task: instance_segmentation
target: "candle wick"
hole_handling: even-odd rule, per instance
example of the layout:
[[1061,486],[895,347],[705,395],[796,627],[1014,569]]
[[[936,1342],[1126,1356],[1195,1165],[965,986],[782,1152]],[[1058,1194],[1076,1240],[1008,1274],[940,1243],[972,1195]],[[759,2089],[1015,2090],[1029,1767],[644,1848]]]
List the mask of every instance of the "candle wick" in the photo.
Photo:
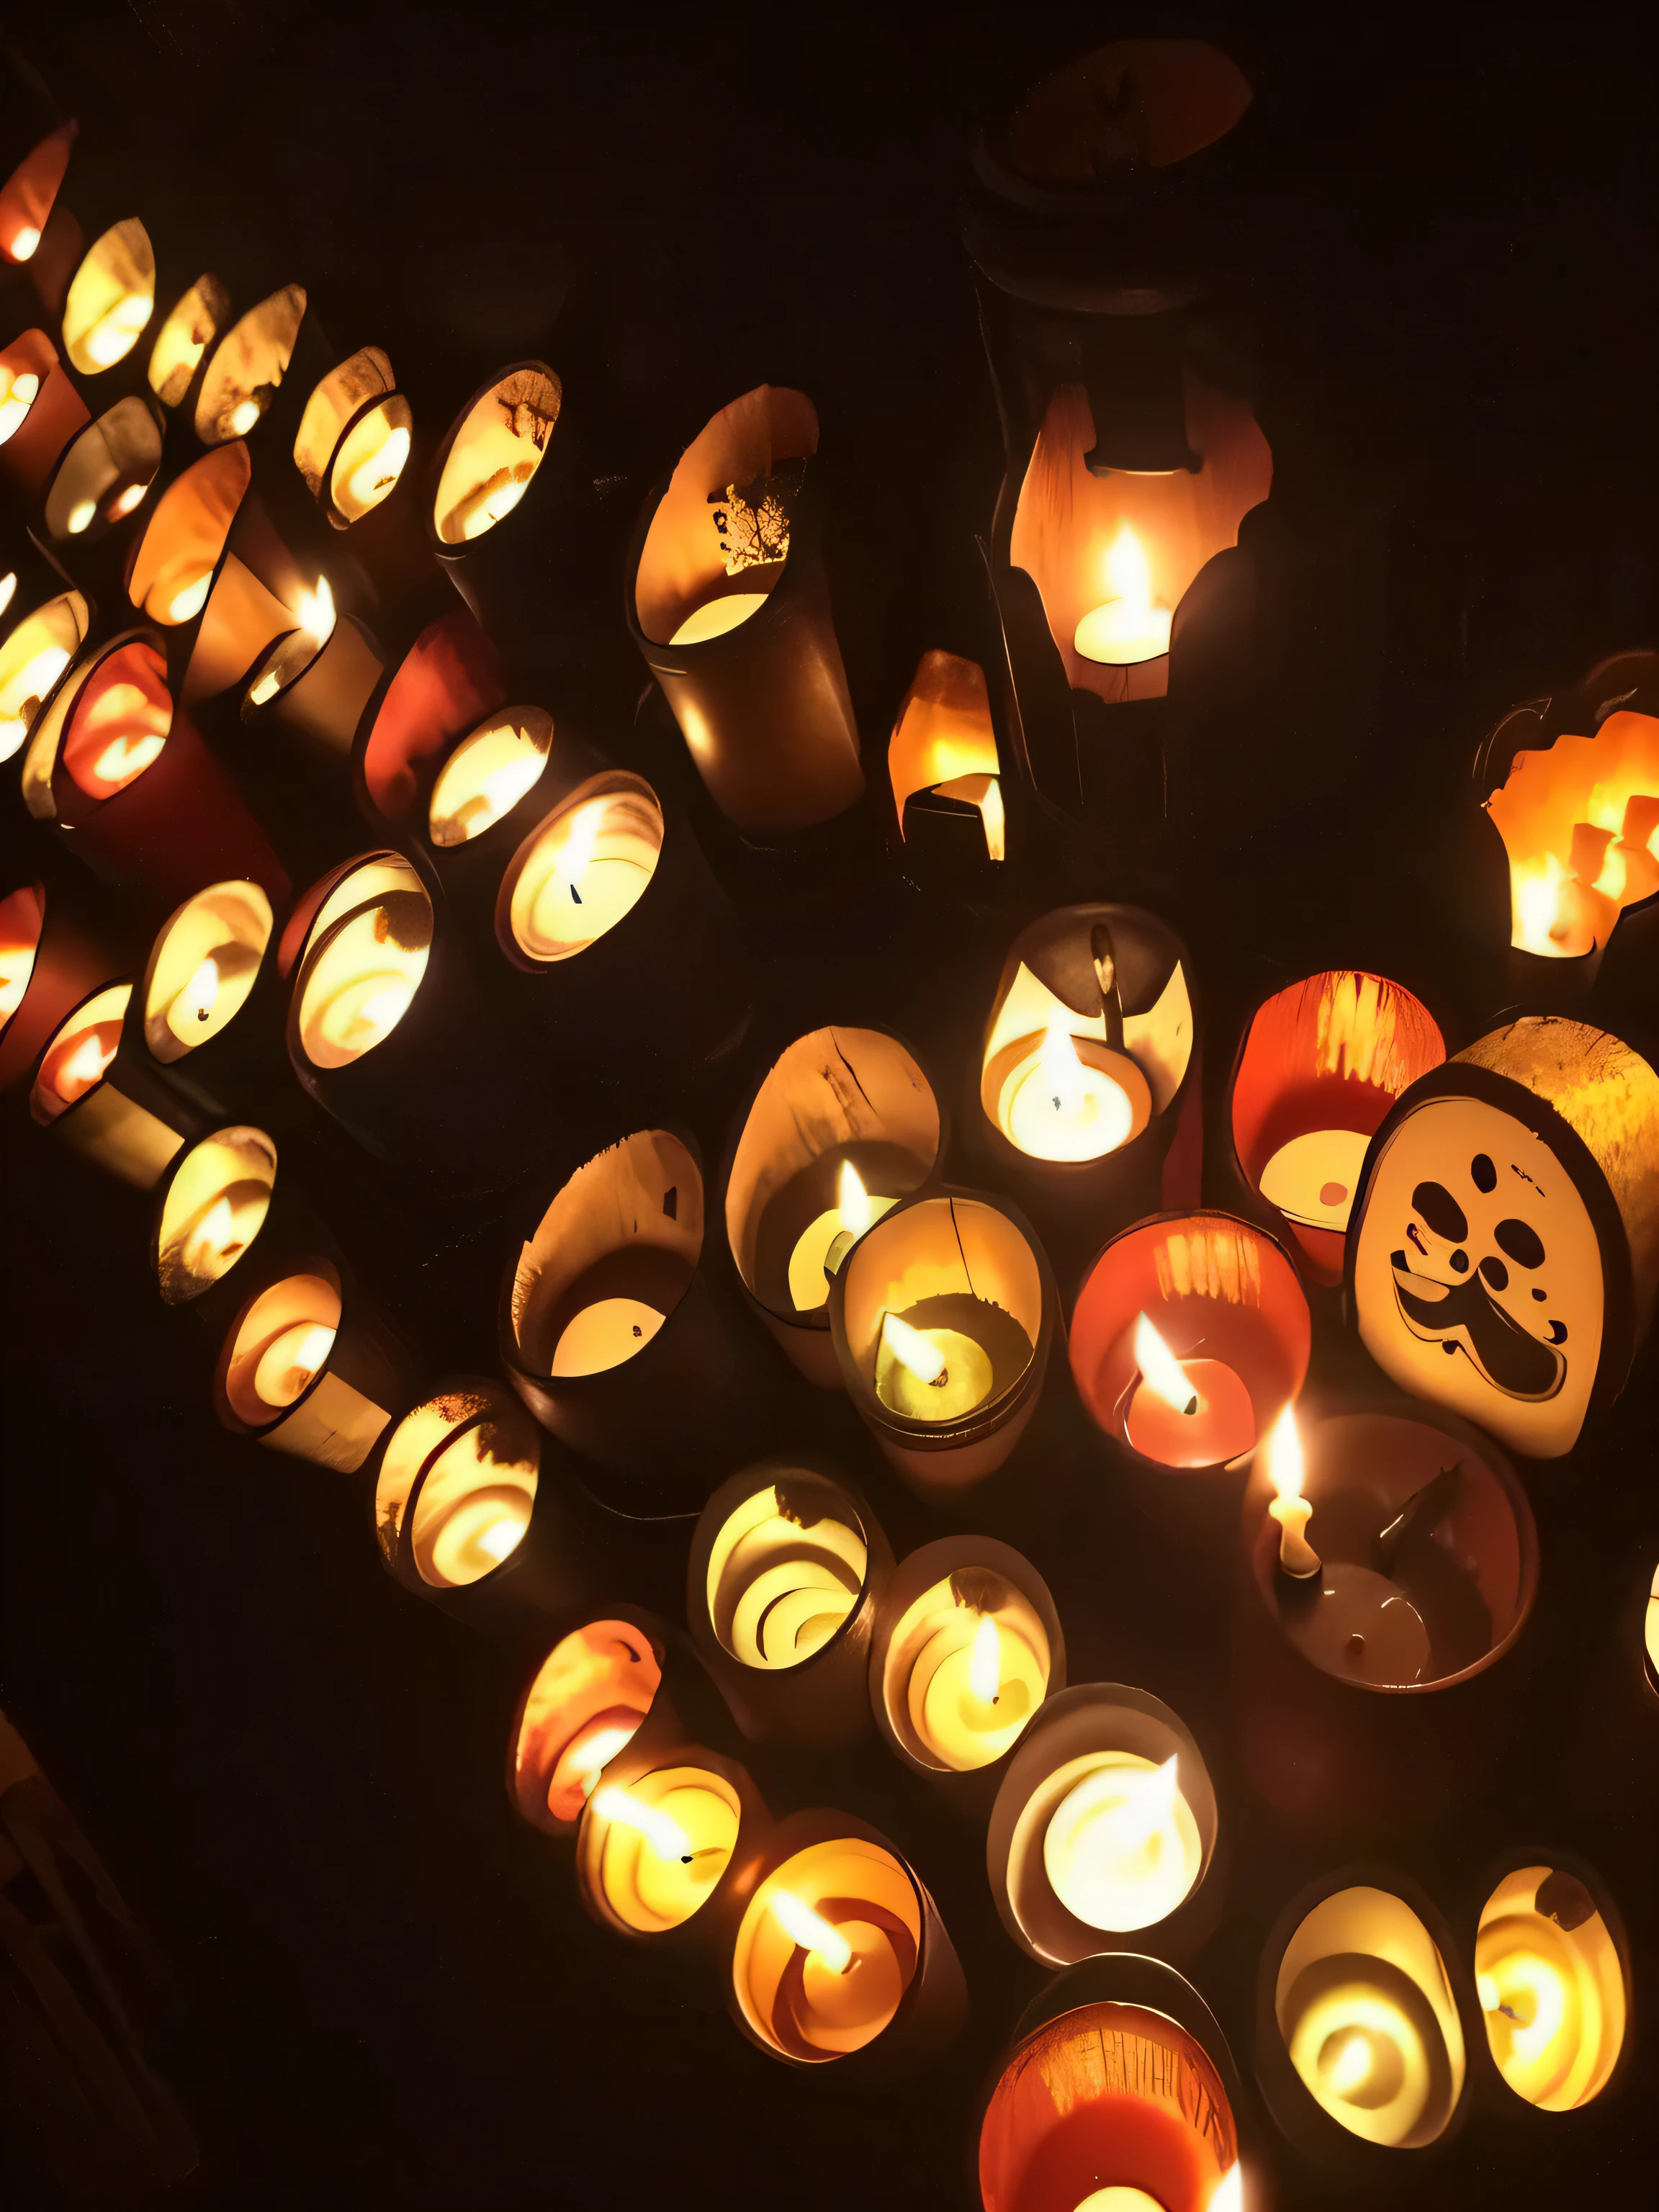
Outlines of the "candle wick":
[[941,1389],[949,1382],[949,1367],[942,1367],[937,1376],[933,1378],[929,1386],[936,1389]]
[[571,896],[574,902],[580,904],[583,902],[579,890],[573,882],[570,886]]

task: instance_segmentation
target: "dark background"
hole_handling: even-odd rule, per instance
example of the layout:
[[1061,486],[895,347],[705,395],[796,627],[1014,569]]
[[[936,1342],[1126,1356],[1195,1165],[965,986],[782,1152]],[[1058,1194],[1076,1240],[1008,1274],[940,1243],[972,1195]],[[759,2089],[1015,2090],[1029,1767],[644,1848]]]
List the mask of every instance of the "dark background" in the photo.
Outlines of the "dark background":
[[[211,1420],[199,1331],[159,1308],[143,1258],[142,1211],[7,1126],[2,1698],[175,1965],[177,2000],[159,2052],[204,2146],[181,2199],[205,2204],[968,2204],[975,2099],[1040,1974],[1002,1934],[987,1897],[980,1838],[883,1754],[754,1761],[771,1804],[843,1804],[882,1825],[932,1887],[966,1966],[974,2010],[967,2039],[919,2087],[866,2102],[771,2063],[581,1916],[568,1856],[514,1821],[500,1784],[517,1661],[398,1590],[380,1570],[357,1486],[227,1438]],[[222,240],[305,283],[338,352],[382,343],[426,423],[442,422],[498,362],[543,352],[581,395],[617,471],[648,483],[721,403],[763,380],[799,381],[819,406],[831,589],[866,748],[878,742],[921,649],[972,640],[969,544],[994,501],[1001,450],[956,221],[970,118],[1041,67],[1133,21],[1099,9],[744,12],[133,3],[14,25],[82,118],[65,198]],[[1273,105],[1272,202],[1280,240],[1267,293],[1264,411],[1280,467],[1339,506],[1385,514],[1391,555],[1388,689],[1351,795],[1398,745],[1454,774],[1498,708],[1654,634],[1656,315],[1656,44],[1624,14],[1581,9],[1542,21],[1509,11],[1217,11]],[[1658,1967],[1659,1716],[1641,1694],[1640,1597],[1659,1549],[1651,1373],[1645,1365],[1606,1431],[1535,1480],[1545,1587],[1502,1763],[1456,1809],[1356,1842],[1277,1826],[1237,1771],[1238,1679],[1224,1577],[1142,1522],[1092,1456],[1063,1371],[988,1510],[1052,1580],[1078,1680],[1121,1679],[1166,1696],[1194,1729],[1218,1780],[1231,1860],[1224,1923],[1190,1969],[1249,2072],[1255,1966],[1267,1929],[1300,1881],[1346,1859],[1381,1857],[1418,1875],[1466,1942],[1492,1856],[1517,1841],[1581,1851],[1605,1874],[1631,1927],[1638,2008],[1622,2088],[1581,2117],[1546,2120],[1499,2090],[1441,2158],[1410,2159],[1396,2194],[1427,2205],[1650,2202],[1659,2142],[1645,2000]],[[837,1401],[800,1395],[801,1440],[829,1441],[903,1550],[931,1533]],[[911,1031],[947,1057],[988,996],[995,961],[943,980]],[[837,963],[866,976],[843,1018],[908,1009],[866,915]],[[1249,2101],[1285,2206],[1347,2201],[1297,2161]],[[646,1542],[615,1595],[672,1592],[678,1538]],[[443,1368],[491,1364],[489,1310],[431,1349]],[[1363,878],[1378,899],[1408,856],[1368,851]],[[1310,963],[1344,957],[1313,909],[1302,916]],[[1318,1358],[1328,1378],[1352,1365],[1328,1319]],[[25,2166],[18,2202],[50,2201]]]

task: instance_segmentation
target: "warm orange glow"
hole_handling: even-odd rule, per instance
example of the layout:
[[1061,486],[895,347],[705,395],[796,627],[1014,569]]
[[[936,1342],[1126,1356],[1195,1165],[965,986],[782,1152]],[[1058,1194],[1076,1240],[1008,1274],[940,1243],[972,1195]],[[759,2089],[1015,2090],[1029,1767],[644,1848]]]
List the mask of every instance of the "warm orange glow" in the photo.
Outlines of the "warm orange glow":
[[301,592],[295,614],[296,629],[279,644],[268,664],[249,689],[246,700],[251,706],[263,705],[304,672],[332,635],[337,617],[328,580],[319,577],[315,592]]
[[14,234],[9,250],[11,257],[15,262],[21,263],[32,258],[40,242],[41,232],[33,225],[24,225]]
[[665,1860],[689,1860],[693,1850],[690,1837],[672,1815],[618,1784],[602,1784],[592,1792],[590,1802],[596,1814],[603,1820],[626,1826],[638,1832],[659,1856]]
[[1301,1493],[1305,1471],[1303,1447],[1292,1406],[1287,1405],[1271,1431],[1267,1442],[1267,1469],[1276,1495],[1268,1502],[1268,1513],[1279,1527],[1279,1565],[1285,1572],[1301,1581],[1320,1573],[1322,1563],[1304,1534],[1314,1509]]
[[848,1160],[842,1162],[837,1182],[837,1208],[842,1230],[855,1240],[866,1233],[872,1224],[872,1212],[870,1197],[855,1166]]
[[770,1899],[772,1912],[790,1938],[806,1951],[816,1954],[832,1972],[845,1973],[853,1963],[853,1948],[839,1930],[788,1890],[779,1889]]
[[118,1048],[118,1037],[104,1040],[95,1031],[86,1035],[58,1066],[54,1073],[53,1086],[66,1103],[73,1103],[101,1081]]
[[1519,753],[1504,787],[1486,802],[1504,842],[1510,870],[1512,945],[1541,957],[1573,957],[1605,945],[1621,910],[1659,890],[1659,719],[1622,710],[1610,715],[1593,738],[1564,735],[1546,750]]
[[40,378],[32,371],[14,372],[0,366],[0,446],[7,442],[24,422],[40,392]]

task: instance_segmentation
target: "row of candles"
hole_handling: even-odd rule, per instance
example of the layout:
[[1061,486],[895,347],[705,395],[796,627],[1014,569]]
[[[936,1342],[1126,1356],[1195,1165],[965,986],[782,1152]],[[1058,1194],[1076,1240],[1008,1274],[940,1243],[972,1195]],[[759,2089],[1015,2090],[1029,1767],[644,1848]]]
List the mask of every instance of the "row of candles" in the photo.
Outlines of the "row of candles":
[[[1344,971],[1312,978],[1257,1010],[1229,1095],[1242,1187],[1269,1225],[1214,1212],[1143,1218],[1189,1096],[1197,1028],[1182,950],[1152,917],[1109,907],[1062,910],[1023,933],[999,982],[973,1091],[975,1150],[1032,1210],[939,1183],[939,1110],[914,1057],[881,1031],[814,1032],[772,1068],[736,1138],[724,1196],[726,1238],[743,1290],[805,1375],[848,1389],[891,1463],[928,1496],[957,1498],[1008,1457],[1036,1407],[1059,1313],[1049,1259],[1123,1221],[1081,1277],[1068,1346],[1079,1397],[1123,1462],[1168,1485],[1243,1483],[1244,1550],[1286,1643],[1346,1688],[1388,1692],[1462,1682],[1504,1654],[1524,1623],[1534,1539],[1524,1494],[1492,1446],[1420,1405],[1296,1425],[1310,1333],[1307,1293],[1348,1273],[1363,1337],[1384,1371],[1524,1450],[1565,1451],[1622,1348],[1585,1286],[1621,1257],[1506,1188],[1485,1223],[1498,1159],[1533,1185],[1520,1130],[1567,1177],[1537,1119],[1539,1039],[1503,1031],[1474,1047],[1466,1080],[1423,1007],[1387,980]],[[821,1476],[740,1476],[708,1505],[693,1545],[693,1636],[750,1733],[836,1732],[867,1705],[898,1756],[934,1778],[986,1778],[992,1890],[1014,1939],[1048,1964],[1072,1964],[1190,1910],[1214,1854],[1218,1814],[1201,1754],[1176,1717],[1138,1691],[1066,1686],[1060,1624],[1036,1571],[989,1539],[944,1539],[894,1568],[868,1508]],[[939,2038],[951,2026],[955,1958],[927,1890],[895,1849],[845,1814],[770,1822],[745,1772],[654,1718],[668,1649],[635,1623],[594,1620],[560,1638],[529,1688],[511,1757],[515,1802],[575,1842],[583,1893],[602,1917],[642,1938],[706,1929],[746,2033],[778,2057],[806,2065]],[[470,1377],[401,1407],[353,1328],[342,1270],[319,1256],[236,1302],[216,1383],[228,1426],[371,1479],[386,1563],[423,1593],[485,1591],[526,1565],[540,1498],[538,1432],[500,1385]],[[154,1256],[164,1296],[191,1304],[253,1261],[277,1184],[276,1146],[243,1124],[198,1132],[147,1090],[235,1022],[289,937],[258,884],[234,878],[196,893],[162,932],[141,987],[106,981],[52,1028],[33,1068],[33,1115],[158,1198]],[[763,389],[715,418],[658,496],[633,578],[631,623],[724,810],[763,830],[822,818],[862,787],[843,683],[799,749],[817,760],[769,789],[723,733],[690,650],[738,636],[805,569],[801,480],[817,423],[803,396]],[[1092,2180],[1066,2202],[1098,2212],[1243,2203],[1224,2052],[1177,1996],[1151,2010],[1116,1996],[1071,2009],[1025,2039],[994,2095],[981,2153],[987,2204],[1023,2205],[1045,2158]],[[678,1136],[648,1130],[595,1159],[562,1189],[512,1274],[501,1350],[519,1395],[554,1432],[605,1457],[607,1376],[635,1395],[672,1347],[704,1258],[701,1168]],[[1273,2016],[1296,2080],[1352,2136],[1389,2148],[1431,2142],[1449,2127],[1466,2078],[1458,1961],[1406,1897],[1355,1883],[1312,1904],[1280,1947]],[[129,596],[162,630],[204,622],[224,582],[244,451],[291,358],[305,295],[289,286],[231,328],[204,278],[162,322],[146,380],[164,408],[190,398],[208,456],[173,477],[132,546]],[[1530,2103],[1570,2110],[1606,2086],[1621,2046],[1626,1984],[1611,1907],[1573,1874],[1528,1865],[1505,1875],[1476,1934],[1475,1990],[1498,2071]],[[58,770],[101,804],[155,768],[173,733],[167,654],[88,634],[87,603],[71,588],[22,606],[0,642],[0,724],[36,791]],[[293,908],[291,1055],[313,1071],[353,1066],[386,1045],[423,989],[437,924],[422,871],[395,851],[339,868]],[[532,963],[569,961],[619,929],[649,890],[664,842],[661,808],[643,780],[611,770],[567,791],[501,867],[494,902],[501,947]],[[520,507],[557,422],[557,381],[532,367],[484,386],[445,443],[428,522],[438,549],[477,547]],[[1576,921],[1540,929],[1525,856],[1515,860],[1517,945],[1581,951],[1644,886],[1648,724],[1606,732],[1585,815],[1601,841],[1571,840]],[[343,526],[388,496],[411,450],[408,410],[369,348],[316,385],[295,441]],[[435,854],[465,848],[529,800],[555,755],[552,718],[528,707],[487,715],[442,752],[423,823]],[[968,799],[998,856],[997,750],[970,678],[924,665],[895,731],[894,781]],[[68,361],[83,379],[118,367],[151,320],[155,264],[140,224],[99,238],[68,285],[62,328]],[[1149,2100],[1103,2076],[1061,2157],[1060,2113],[1013,2112],[1031,2045],[1060,2032],[1174,2057],[1205,2093]],[[40,471],[41,514],[54,552],[137,518],[155,480],[119,466],[122,400]],[[1629,1198],[1583,1124],[1620,1087],[1621,1141],[1654,1149],[1653,1075],[1613,1039],[1551,1036],[1553,1111],[1584,1138],[1634,1249]],[[1135,669],[1168,653],[1171,617],[1124,522],[1070,641],[1079,661]],[[327,657],[362,652],[325,583],[264,617],[242,715],[289,701]],[[35,884],[0,903],[0,1014],[24,1007],[48,917]],[[32,343],[0,367],[0,441],[18,437],[60,365]],[[382,669],[321,707],[326,740],[351,746]],[[897,758],[913,708],[934,717],[902,778]],[[1571,1195],[1606,1213],[1574,1155]]]

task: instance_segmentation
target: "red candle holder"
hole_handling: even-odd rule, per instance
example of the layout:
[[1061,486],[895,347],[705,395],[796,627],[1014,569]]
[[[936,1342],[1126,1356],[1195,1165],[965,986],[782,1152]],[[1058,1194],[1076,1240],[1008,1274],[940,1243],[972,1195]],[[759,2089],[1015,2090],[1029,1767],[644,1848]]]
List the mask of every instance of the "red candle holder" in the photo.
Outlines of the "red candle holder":
[[0,351],[0,479],[28,507],[40,496],[51,471],[74,434],[89,421],[89,411],[45,330],[30,328],[12,337]]
[[[1262,1231],[1227,1213],[1208,1211],[1140,1222],[1109,1243],[1085,1277],[1073,1317],[1069,1349],[1073,1376],[1085,1408],[1110,1446],[1136,1501],[1171,1532],[1189,1540],[1212,1541],[1231,1534],[1243,1485],[1241,1464],[1301,1390],[1310,1358],[1311,1323],[1305,1292],[1281,1246]],[[1143,1318],[1156,1334],[1156,1346],[1143,1337]],[[1176,1364],[1169,1370],[1158,1355],[1160,1346]]]
[[[1200,1034],[1186,948],[1158,918],[1133,907],[1092,903],[1058,908],[1022,931],[1008,952],[993,1001],[967,1105],[970,1143],[1028,1212],[1062,1278],[1073,1277],[1105,1237],[1139,1216],[1198,1193]],[[1176,1146],[1177,1133],[1190,1121],[1186,1142]]]
[[215,1408],[224,1428],[269,1448],[347,1474],[361,1468],[411,1388],[405,1353],[368,1305],[349,1271],[336,1260],[314,1252],[297,1261],[287,1256],[256,1266],[254,1282],[226,1329],[212,1382]]
[[592,1564],[586,1540],[543,1464],[544,1440],[527,1412],[504,1386],[490,1378],[461,1375],[440,1381],[388,1429],[368,1463],[375,1532],[383,1564],[400,1586],[474,1627],[515,1638],[578,1605]]
[[1322,1289],[1334,1288],[1341,1280],[1348,1224],[1369,1140],[1406,1088],[1445,1060],[1444,1043],[1431,1013],[1410,992],[1382,977],[1352,969],[1315,975],[1271,996],[1256,1009],[1243,1039],[1230,1091],[1231,1165],[1246,1206],[1290,1243],[1307,1279]]
[[0,192],[0,255],[9,264],[27,268],[39,252],[67,169],[78,127],[76,119],[65,116],[33,68],[15,53],[8,58],[5,105],[7,116],[0,165],[7,172]]
[[1324,1875],[1300,1893],[1283,1911],[1264,1948],[1258,1976],[1254,2054],[1256,2079],[1273,2117],[1287,2140],[1327,2176],[1367,2195],[1400,2187],[1457,2135],[1467,2118],[1472,2094],[1470,2060],[1482,2036],[1472,1981],[1443,1917],[1415,1883],[1386,1869],[1357,1865]]
[[1218,1884],[1211,1880],[1217,1850],[1218,1813],[1212,1784],[1196,1741],[1174,1711],[1149,1693],[1118,1684],[1090,1684],[1060,1690],[1048,1699],[1010,1758],[990,1816],[986,1858],[993,1895],[1006,1929],[1022,1949],[1047,1965],[1067,1965],[1097,1954],[1123,1950],[1187,1955],[1197,1949],[1218,1925],[1223,1904]]
[[581,1477],[604,1504],[649,1517],[699,1511],[715,1474],[738,1450],[766,1449],[775,1378],[745,1319],[705,1252],[705,1197],[701,1158],[689,1132],[660,1128],[637,1131],[588,1161],[564,1182],[504,1277],[498,1320],[500,1352],[513,1385],[543,1424],[592,1463]]
[[852,1249],[830,1287],[830,1327],[846,1390],[890,1462],[917,1492],[939,1503],[958,1495],[1001,1467],[1022,1436],[1041,1395],[1059,1304],[1047,1258],[1021,1215],[999,1198],[930,1183],[893,1206]]
[[1558,1458],[1574,1444],[1585,1420],[1618,1396],[1650,1320],[1659,1276],[1659,1074],[1620,1039],[1575,1021],[1527,1015],[1484,1036],[1406,1091],[1372,1139],[1353,1212],[1346,1265],[1346,1301],[1365,1347],[1393,1383],[1478,1423],[1508,1448],[1534,1458]]
[[890,1577],[877,1609],[868,1668],[868,1695],[884,1737],[902,1763],[925,1776],[945,1801],[970,1814],[988,1811],[1020,1741],[1045,1702],[1065,1688],[1066,1657],[1062,1628],[1048,1589],[1032,1565],[1011,1547],[989,1537],[951,1534],[910,1553]]
[[839,1747],[857,1741],[870,1726],[866,1686],[873,1626],[892,1568],[891,1548],[866,1504],[836,1478],[793,1461],[781,1459],[747,1468],[720,1486],[708,1501],[693,1534],[687,1577],[687,1616],[697,1650],[746,1737]]
[[[829,1025],[790,1043],[763,1078],[743,1117],[726,1176],[724,1211],[727,1243],[750,1303],[800,1372],[821,1389],[840,1389],[842,1378],[830,1328],[828,1273],[865,1225],[933,1177],[944,1148],[944,1121],[927,1078],[908,1046],[884,1030]],[[857,1176],[863,1199],[847,1184],[850,1214],[840,1204],[846,1167]]]
[[914,1871],[885,1837],[850,1814],[817,1810],[794,1814],[768,1833],[732,1944],[727,1984],[732,2011],[742,2033],[768,2055],[799,2069],[835,2064],[837,2080],[847,2084],[889,2081],[917,2072],[952,2040],[966,2014],[966,1990],[959,1963],[933,1899]]
[[990,2096],[978,2133],[978,2180],[986,2212],[1076,2212],[1098,2193],[1103,2206],[1152,2203],[1171,2212],[1232,2212],[1243,2204],[1237,2112],[1243,2095],[1221,2028],[1196,1990],[1171,1968],[1156,1960],[1127,1954],[1091,1960],[1056,1978],[1026,2011]]
[[0,896],[0,1091],[8,1091],[30,1073],[49,1040],[76,1008],[119,969],[115,951],[124,949],[128,930],[124,920],[106,914],[95,889],[67,862],[50,854],[42,866]]
[[769,385],[736,399],[703,428],[641,514],[624,587],[624,608],[632,640],[660,686],[715,805],[744,836],[766,840],[823,824],[851,807],[865,793],[856,727],[830,604],[809,466],[818,444],[817,412],[804,393]]

